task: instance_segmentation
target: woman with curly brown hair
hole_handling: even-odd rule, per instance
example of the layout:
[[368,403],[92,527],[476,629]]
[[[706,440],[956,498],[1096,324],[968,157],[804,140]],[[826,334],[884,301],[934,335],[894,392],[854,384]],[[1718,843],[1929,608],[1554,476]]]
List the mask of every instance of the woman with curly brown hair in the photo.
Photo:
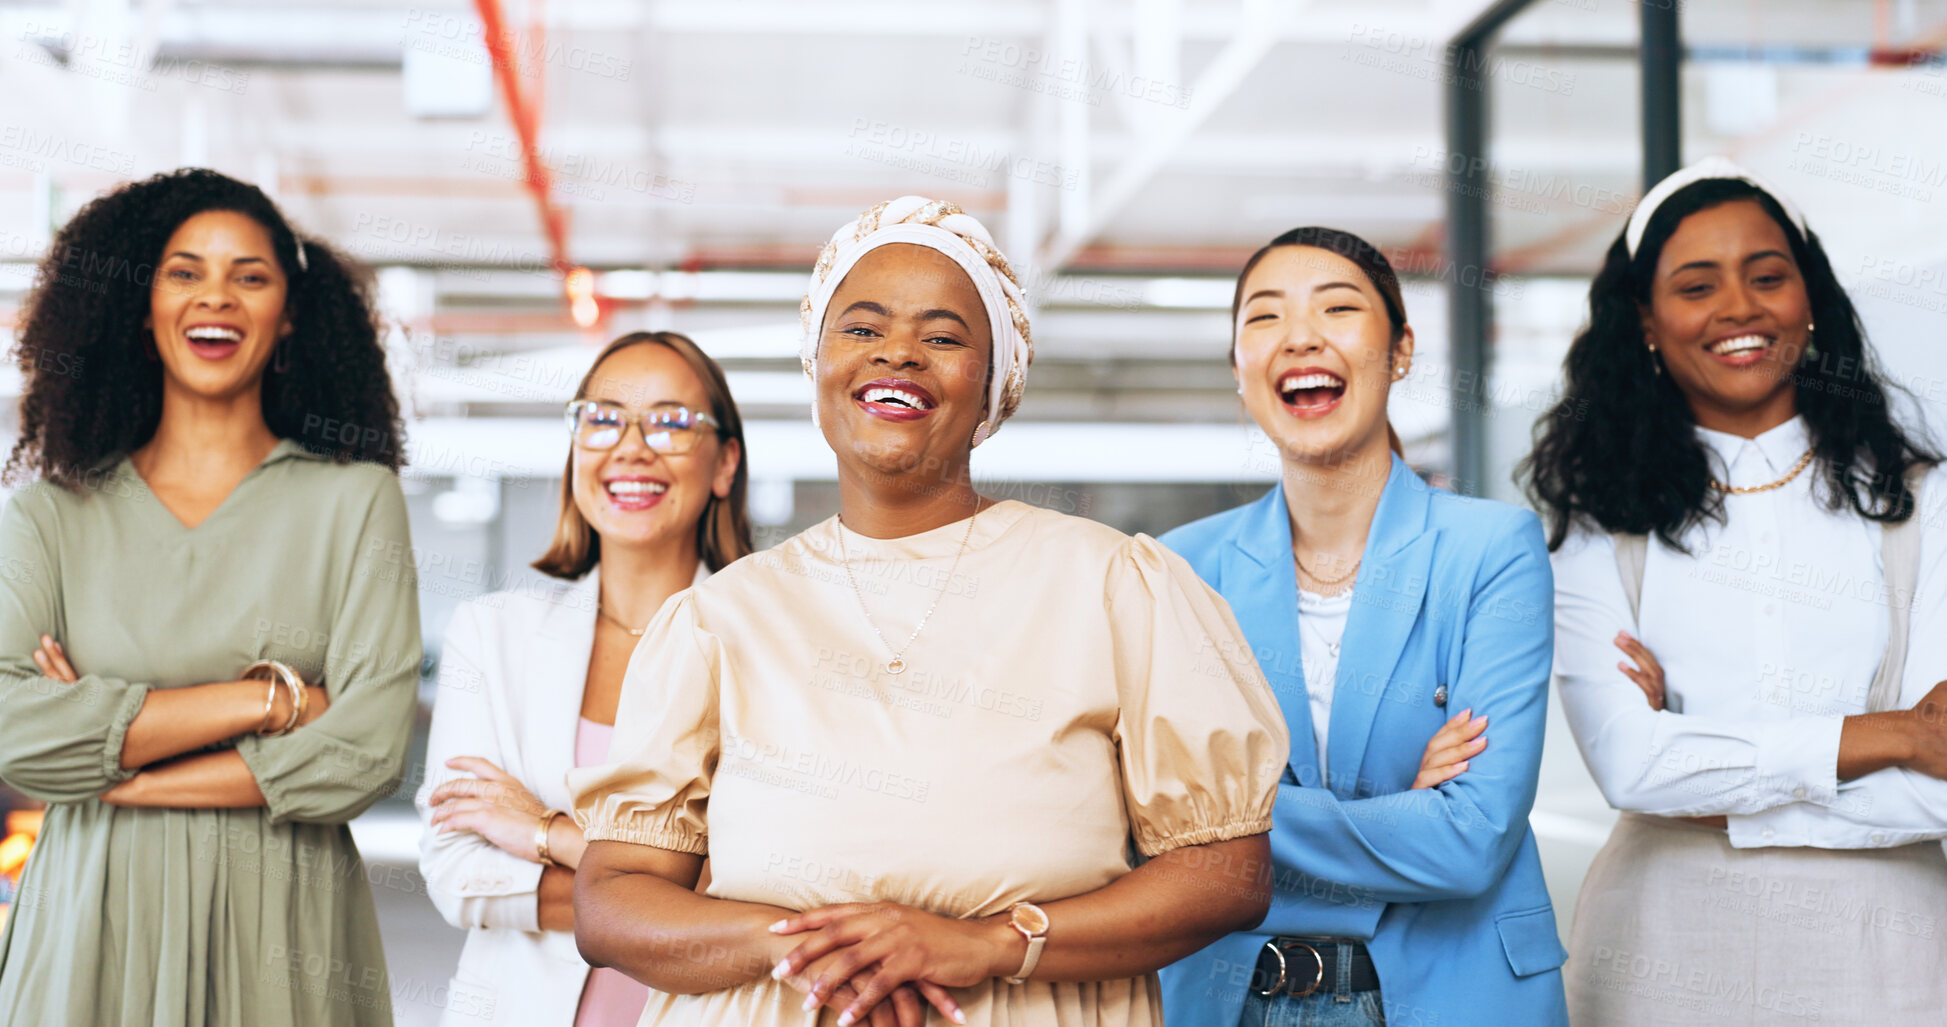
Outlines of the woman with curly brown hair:
[[262,191],[208,170],[186,169],[126,185],[86,205],[55,238],[26,305],[17,358],[26,377],[19,441],[6,468],[11,478],[34,476],[0,516],[0,779],[50,807],[0,947],[0,1022],[96,1024],[389,1024],[392,1019],[376,915],[347,822],[399,784],[416,695],[420,637],[405,507],[397,479],[400,427],[366,284],[356,268],[323,245],[298,237]]

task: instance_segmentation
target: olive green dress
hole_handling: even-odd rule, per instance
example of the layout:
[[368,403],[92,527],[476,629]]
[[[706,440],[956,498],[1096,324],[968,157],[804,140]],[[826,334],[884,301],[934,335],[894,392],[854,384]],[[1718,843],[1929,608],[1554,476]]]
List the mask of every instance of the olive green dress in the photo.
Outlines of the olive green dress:
[[[0,780],[51,805],[0,943],[0,1023],[23,1025],[390,1025],[390,991],[370,887],[346,823],[399,785],[415,705],[421,642],[406,510],[396,476],[376,464],[335,464],[283,439],[202,524],[188,529],[159,502],[126,459],[104,466],[77,492],[39,483],[20,489],[0,516]],[[124,733],[150,690],[230,680],[259,658],[277,658],[328,690],[331,705],[319,718],[285,736],[234,740],[269,804],[253,809],[124,808],[95,798],[133,773],[118,767]],[[40,675],[31,657],[42,632],[62,642],[81,680],[70,685]]]

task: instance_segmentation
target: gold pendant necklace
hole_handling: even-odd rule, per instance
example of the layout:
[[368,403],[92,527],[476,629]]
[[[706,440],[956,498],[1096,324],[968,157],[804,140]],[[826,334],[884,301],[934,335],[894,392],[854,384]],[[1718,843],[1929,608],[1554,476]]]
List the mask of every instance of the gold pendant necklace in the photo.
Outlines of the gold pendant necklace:
[[598,602],[598,614],[633,637],[639,638],[646,632],[646,627],[639,629],[631,628],[608,612],[606,608]]
[[[948,588],[970,541],[974,521],[979,512],[978,504],[976,510],[968,519],[967,530],[953,564],[931,604],[903,646],[896,650],[884,666],[887,673],[897,675],[903,672],[907,665],[903,658],[927,623]],[[844,539],[845,530],[841,522],[837,527],[838,546],[842,565],[850,582],[863,618],[887,650],[892,651],[892,647],[869,614],[846,555]]]
[[1785,476],[1775,481],[1763,485],[1738,487],[1726,485],[1712,478],[1708,483],[1710,487],[1720,492],[1739,495],[1765,492],[1780,488],[1794,480],[1812,461],[1815,451],[1809,447]]

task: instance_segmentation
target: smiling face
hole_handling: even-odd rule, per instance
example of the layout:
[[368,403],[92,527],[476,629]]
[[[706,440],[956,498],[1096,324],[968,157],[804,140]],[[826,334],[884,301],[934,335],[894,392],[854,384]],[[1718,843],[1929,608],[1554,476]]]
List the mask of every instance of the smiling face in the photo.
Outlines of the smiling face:
[[1250,269],[1240,291],[1242,298],[1235,327],[1234,368],[1248,412],[1285,455],[1307,463],[1338,463],[1387,446],[1386,403],[1391,381],[1404,374],[1397,368],[1410,362],[1414,341],[1409,327],[1395,343],[1384,300],[1365,272],[1353,261],[1320,247],[1282,245],[1269,251]]
[[658,454],[646,445],[638,423],[641,413],[660,407],[680,406],[699,413],[712,413],[709,395],[700,379],[679,354],[662,344],[644,343],[624,347],[609,355],[594,371],[580,398],[613,404],[627,411],[627,426],[615,447],[603,450],[573,444],[571,468],[573,497],[583,519],[596,531],[605,547],[655,545],[695,537],[698,523],[711,497],[728,498],[741,454],[736,439],[720,440],[713,427],[700,423],[696,448],[679,455]]
[[1657,349],[1662,365],[1688,401],[1700,425],[1744,434],[1787,421],[1796,409],[1792,374],[1807,343],[1811,300],[1782,226],[1755,200],[1734,200],[1686,216],[1659,252],[1648,309],[1642,313],[1645,342]]
[[948,256],[925,246],[897,242],[872,249],[855,264],[832,296],[817,352],[817,402],[821,429],[844,466],[902,479],[956,480],[967,466],[972,434],[985,415],[992,335],[980,294],[966,272]]
[[291,330],[285,310],[288,282],[276,258],[269,230],[249,216],[230,211],[206,211],[186,219],[167,240],[151,289],[150,313],[144,324],[151,330],[168,385],[207,399],[230,399],[258,388],[277,341]]

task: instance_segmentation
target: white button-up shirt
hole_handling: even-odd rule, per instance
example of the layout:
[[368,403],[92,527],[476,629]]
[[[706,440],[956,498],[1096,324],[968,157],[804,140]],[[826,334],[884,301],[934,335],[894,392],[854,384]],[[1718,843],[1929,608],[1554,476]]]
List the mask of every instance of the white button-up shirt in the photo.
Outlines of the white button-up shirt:
[[[1578,527],[1552,557],[1556,588],[1555,677],[1566,716],[1590,771],[1611,805],[1623,810],[1662,815],[1727,815],[1732,846],[1883,847],[1947,836],[1947,782],[1897,767],[1840,783],[1836,770],[1842,719],[1861,712],[1887,643],[1889,620],[1880,564],[1881,525],[1822,502],[1827,489],[1816,461],[1788,485],[1768,492],[1724,496],[1727,522],[1705,521],[1682,536],[1687,555],[1651,537],[1642,581],[1640,624],[1633,624],[1609,534]],[[1922,493],[1921,563],[1911,617],[1900,707],[1911,707],[1947,672],[1947,474],[1938,466],[1927,476]],[[1764,484],[1785,476],[1810,445],[1803,421],[1796,418],[1752,440],[1699,428],[1717,479],[1738,487]],[[1663,667],[1670,709],[1655,711],[1617,665],[1625,656],[1613,643],[1622,629],[1641,640]]]

